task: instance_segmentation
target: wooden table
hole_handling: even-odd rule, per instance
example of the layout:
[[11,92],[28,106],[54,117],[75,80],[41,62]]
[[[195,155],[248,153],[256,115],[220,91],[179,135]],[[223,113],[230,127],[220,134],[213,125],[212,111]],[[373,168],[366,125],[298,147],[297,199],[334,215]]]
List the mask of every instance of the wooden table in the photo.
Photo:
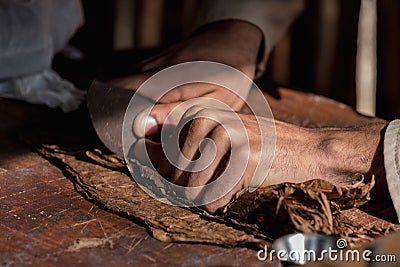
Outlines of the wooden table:
[[237,248],[229,249],[210,245],[194,244],[163,243],[154,239],[140,226],[128,220],[103,210],[86,200],[74,190],[72,183],[66,179],[60,170],[34,152],[21,139],[21,134],[28,136],[39,128],[51,132],[65,122],[64,128],[79,132],[81,123],[74,121],[78,116],[62,114],[58,111],[0,98],[0,266],[18,266],[29,265],[52,266],[239,266],[247,265],[254,266],[266,266],[257,260],[256,251],[245,248]]
[[[257,260],[257,252],[246,248],[226,248],[200,244],[164,243],[151,238],[144,228],[126,219],[105,211],[87,201],[73,189],[73,185],[60,170],[31,150],[25,142],[26,137],[32,136],[39,130],[53,136],[61,133],[66,134],[70,133],[78,137],[93,133],[88,130],[89,121],[84,111],[67,115],[63,114],[59,111],[0,98],[0,266],[38,265],[43,266],[245,266],[264,266],[268,264]],[[288,91],[281,91],[280,98],[269,98],[273,112],[279,119],[291,121],[296,115],[298,123],[313,116],[304,107],[316,107],[314,114],[319,121],[325,120],[326,125],[348,125],[362,123],[366,120],[351,112],[346,108],[337,109],[338,104],[325,102],[320,99]],[[296,105],[299,98],[303,99],[302,105]],[[341,112],[347,113],[344,120],[341,116]],[[272,266],[278,266],[279,262],[273,262]]]

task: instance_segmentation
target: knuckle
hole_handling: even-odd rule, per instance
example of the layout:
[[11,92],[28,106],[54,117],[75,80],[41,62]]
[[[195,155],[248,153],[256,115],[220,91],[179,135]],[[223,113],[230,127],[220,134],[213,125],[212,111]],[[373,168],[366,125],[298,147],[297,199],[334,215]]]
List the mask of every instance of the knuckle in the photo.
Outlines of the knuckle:
[[210,137],[214,140],[222,141],[223,142],[230,141],[230,137],[224,126],[220,124],[218,124],[214,129],[211,134]]
[[197,117],[201,117],[202,118],[206,117],[206,118],[212,115],[213,112],[210,111],[210,109],[206,108],[203,106],[201,106],[202,108],[198,110],[198,112],[196,114]]
[[212,120],[217,122],[220,123],[219,115],[219,111],[215,109],[211,108],[208,108],[203,106],[203,108],[198,110],[198,111],[196,114],[196,118],[200,118],[205,119]]
[[178,88],[174,88],[166,92],[165,93],[160,100],[167,102],[173,102],[178,101],[183,99],[183,89],[179,87]]
[[199,131],[203,131],[203,129],[205,129],[208,124],[208,123],[207,119],[201,118],[196,118],[192,120],[190,124],[190,131],[195,132]]
[[184,114],[184,117],[191,117],[195,116],[198,117],[198,114],[202,112],[202,110],[206,109],[203,107],[205,106],[199,105],[195,104],[197,105],[192,105],[192,106],[188,108]]

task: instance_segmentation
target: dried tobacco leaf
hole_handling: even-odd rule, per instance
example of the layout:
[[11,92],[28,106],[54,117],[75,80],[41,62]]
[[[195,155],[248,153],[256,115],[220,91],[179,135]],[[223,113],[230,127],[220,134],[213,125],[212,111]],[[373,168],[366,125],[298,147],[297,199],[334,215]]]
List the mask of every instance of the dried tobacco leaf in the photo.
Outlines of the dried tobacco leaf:
[[[190,210],[162,203],[147,194],[125,173],[126,168],[120,169],[124,171],[114,171],[115,168],[123,167],[116,157],[102,154],[97,151],[68,151],[55,146],[46,145],[35,149],[42,155],[64,171],[65,175],[73,181],[77,190],[90,200],[108,210],[122,215],[148,227],[154,237],[162,241],[169,242],[175,241],[186,242],[209,243],[229,247],[243,245],[250,247],[261,247],[269,244],[267,236],[256,236],[245,231],[205,217],[201,214]],[[137,171],[142,171],[144,175],[150,175],[150,169],[138,168]],[[104,166],[111,164],[109,169]],[[97,165],[93,160],[98,160]]]
[[359,182],[353,185],[339,188],[323,180],[313,180],[300,184],[295,184],[287,183],[261,188],[251,193],[247,193],[240,196],[223,209],[223,216],[226,220],[243,225],[247,225],[258,231],[268,233],[270,237],[275,238],[288,233],[295,232],[313,233],[317,232],[329,235],[339,235],[344,238],[351,239],[349,233],[354,234],[354,225],[337,216],[342,209],[347,209],[359,206],[367,202],[370,198],[370,191],[374,184],[374,179],[370,183],[366,183]]
[[[74,183],[78,191],[85,195],[88,199],[111,211],[122,215],[147,226],[155,238],[167,242],[175,241],[208,243],[230,247],[240,245],[251,247],[258,247],[268,243],[273,239],[285,234],[295,232],[315,232],[347,238],[350,244],[358,244],[370,240],[375,236],[386,234],[390,231],[390,224],[385,228],[377,229],[362,227],[340,212],[344,209],[355,208],[369,201],[369,194],[374,184],[373,180],[369,183],[359,182],[351,186],[343,187],[338,187],[321,180],[312,180],[302,184],[294,184],[286,183],[259,189],[251,193],[247,192],[239,192],[233,201],[217,215],[210,215],[199,209],[187,209],[162,203],[145,193],[133,180],[129,175],[123,161],[114,155],[107,155],[96,149],[86,151],[78,150],[72,151],[53,146],[44,145],[35,148],[38,152],[61,168]],[[149,186],[158,189],[152,178],[155,174],[153,170],[135,161],[133,165],[135,174],[149,179]]]

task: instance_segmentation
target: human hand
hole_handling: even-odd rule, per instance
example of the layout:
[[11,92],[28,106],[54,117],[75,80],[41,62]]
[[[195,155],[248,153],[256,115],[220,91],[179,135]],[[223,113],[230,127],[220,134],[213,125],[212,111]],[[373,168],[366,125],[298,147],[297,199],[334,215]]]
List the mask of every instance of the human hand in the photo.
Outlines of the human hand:
[[[237,69],[247,75],[250,79],[254,79],[258,53],[261,42],[262,35],[260,30],[251,24],[241,21],[230,20],[216,23],[210,25],[201,32],[186,40],[176,44],[160,54],[154,57],[148,59],[141,63],[140,73],[132,76],[120,78],[109,82],[109,85],[137,90],[142,83],[151,76],[160,70],[179,63],[191,61],[212,61],[222,63]],[[244,103],[238,95],[223,87],[204,83],[190,84],[177,87],[171,90],[158,100],[154,98],[151,94],[147,95],[145,91],[140,93],[159,102],[153,109],[150,114],[154,119],[147,120],[146,134],[148,134],[152,134],[162,127],[166,117],[172,109],[182,102],[191,99],[202,97],[209,97],[221,101],[229,106],[236,111],[240,110]],[[241,88],[242,92],[237,92],[239,95],[246,96],[250,88]],[[137,130],[136,134],[141,137],[145,135],[141,130]],[[144,122],[137,121],[134,123],[139,124]],[[137,129],[143,129],[143,127],[133,127]],[[143,114],[148,113],[145,110]]]
[[[376,176],[377,190],[380,194],[385,194],[385,183],[382,158],[381,137],[385,124],[381,123],[353,129],[307,129],[275,120],[276,138],[276,149],[273,145],[271,130],[271,120],[250,115],[237,114],[237,120],[244,124],[245,132],[237,131],[238,121],[228,114],[233,112],[199,108],[196,112],[196,107],[189,110],[190,118],[194,110],[201,118],[197,118],[191,121],[179,136],[181,152],[188,159],[193,161],[202,158],[207,162],[213,161],[208,167],[200,171],[191,172],[174,166],[171,162],[171,158],[167,158],[161,147],[161,144],[145,139],[148,153],[154,165],[162,176],[179,185],[189,187],[203,186],[217,180],[221,174],[225,172],[230,161],[243,163],[234,165],[228,173],[229,177],[235,177],[233,183],[220,183],[218,188],[211,187],[211,190],[200,191],[198,195],[188,195],[189,199],[203,198],[211,200],[216,193],[225,192],[222,197],[204,205],[205,209],[210,212],[214,212],[228,203],[236,193],[253,187],[264,186],[286,182],[300,183],[312,179],[322,179],[341,186],[351,184],[359,180],[360,174],[364,174],[367,181],[373,172]],[[210,138],[216,145],[215,157],[207,145],[199,150],[199,145],[204,138]],[[233,140],[241,148],[233,153],[231,144]],[[273,155],[273,161],[269,171],[266,163]],[[246,148],[246,142],[249,142],[248,151],[242,151]],[[195,169],[200,160],[190,168]],[[241,175],[236,179],[237,174]]]
[[[204,203],[205,209],[212,212],[228,203],[234,194],[242,189],[251,187],[256,188],[262,184],[266,173],[264,169],[268,169],[268,162],[271,163],[274,151],[275,134],[273,121],[269,119],[236,113],[228,110],[206,107],[198,105],[188,108],[178,125],[165,135],[170,137],[163,144],[155,142],[149,139],[143,139],[138,142],[145,142],[147,154],[159,173],[171,182],[184,187],[202,187],[209,184],[208,188],[202,188],[195,192],[189,190],[185,192],[187,200],[197,203]],[[137,149],[137,154],[141,154]]]

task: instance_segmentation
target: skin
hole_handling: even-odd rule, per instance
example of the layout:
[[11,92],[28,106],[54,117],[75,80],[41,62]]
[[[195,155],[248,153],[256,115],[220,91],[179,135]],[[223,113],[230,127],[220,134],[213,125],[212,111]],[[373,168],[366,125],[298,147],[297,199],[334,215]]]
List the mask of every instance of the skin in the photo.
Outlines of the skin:
[[[308,129],[275,120],[276,134],[276,146],[275,153],[270,171],[261,186],[266,186],[286,182],[300,183],[312,179],[323,179],[340,186],[349,185],[359,180],[360,174],[364,174],[364,181],[368,182],[374,173],[376,184],[373,194],[384,196],[388,194],[385,177],[382,153],[382,138],[387,123],[380,123],[352,129],[341,129],[337,128],[323,129]],[[211,138],[216,143],[218,148],[215,160],[210,167],[200,172],[184,172],[171,165],[162,152],[160,144],[149,140],[145,141],[151,160],[159,172],[165,177],[169,177],[172,182],[185,186],[198,186],[207,184],[216,178],[227,163],[225,155],[229,152],[230,138],[221,125],[217,125],[214,121],[206,119],[195,119],[190,124],[187,131],[182,131],[182,140],[181,151],[189,159],[195,159],[198,148],[197,144],[206,137]],[[240,180],[232,190],[224,197],[203,207],[211,213],[227,204],[235,193],[249,187],[251,180],[254,176],[256,167],[261,155],[260,146],[262,139],[269,137],[261,135],[256,118],[251,115],[240,115],[250,141],[250,158],[244,173]],[[243,158],[238,161],[246,162],[245,155],[235,153],[235,157]],[[245,134],[240,134],[240,138],[245,142],[247,138]],[[207,113],[216,112],[207,108]],[[263,117],[259,126],[263,128]],[[272,153],[268,149],[263,153]],[[199,196],[190,196],[194,198]]]
[[[271,168],[267,176],[263,178],[262,186],[286,182],[298,183],[317,178],[326,180],[337,185],[351,184],[359,179],[361,173],[367,182],[374,173],[376,179],[375,194],[384,195],[388,192],[385,179],[383,156],[382,140],[387,122],[382,122],[352,129],[339,129],[333,128],[325,129],[308,129],[275,120],[276,134],[276,148]],[[159,55],[144,61],[141,65],[141,73],[111,81],[111,85],[136,90],[146,79],[159,70],[178,63],[197,60],[217,61],[235,67],[253,79],[255,73],[258,54],[263,36],[257,27],[242,21],[225,21],[210,25],[192,37],[171,47]],[[185,126],[181,133],[172,133],[179,136],[181,151],[186,158],[193,160],[199,157],[198,145],[205,137],[213,140],[217,148],[215,160],[210,166],[200,172],[185,172],[173,166],[166,158],[159,143],[145,139],[149,156],[159,172],[174,183],[185,186],[198,186],[207,184],[216,179],[226,167],[231,149],[229,135],[223,126],[232,123],[231,117],[219,110],[203,109],[199,106],[191,108],[205,116],[218,117],[219,124],[212,120],[204,118],[195,119]],[[221,101],[230,106],[234,111],[239,111],[244,103],[234,94],[225,88],[204,84],[191,84],[175,88],[161,98],[149,114],[156,120],[148,120],[144,133],[140,128],[143,118],[140,114],[133,124],[137,136],[145,137],[157,134],[162,127],[168,114],[183,101],[200,97],[210,97]],[[246,134],[235,135],[235,142],[242,144],[250,140],[250,156],[244,172],[238,183],[222,198],[203,207],[208,211],[213,212],[227,204],[236,192],[250,187],[258,162],[274,150],[268,147],[263,151],[259,150],[261,142],[269,139],[269,134],[261,133],[260,129],[268,124],[265,118],[256,118],[252,115],[239,114],[239,118],[245,127]],[[185,119],[187,112],[182,111],[172,126],[178,125],[181,118]],[[234,156],[246,162],[246,155],[239,153]],[[206,197],[203,195],[197,195],[190,198]]]
[[[230,20],[216,23],[210,25],[192,37],[172,46],[160,54],[148,59],[141,63],[141,73],[131,76],[125,77],[110,81],[109,84],[114,86],[136,90],[148,78],[158,71],[167,67],[180,63],[191,61],[212,61],[222,63],[233,67],[247,75],[250,79],[254,79],[258,54],[260,48],[262,37],[261,31],[253,25],[243,21]],[[244,104],[240,97],[225,88],[207,84],[190,84],[174,88],[158,100],[158,105],[152,109],[151,116],[155,118],[157,125],[149,125],[149,132],[152,127],[154,132],[161,127],[170,111],[185,100],[201,97],[209,97],[223,102],[236,111],[240,110]],[[140,136],[144,136],[144,132],[136,132]],[[243,94],[247,95],[249,89]],[[146,96],[152,98],[151,94]]]

